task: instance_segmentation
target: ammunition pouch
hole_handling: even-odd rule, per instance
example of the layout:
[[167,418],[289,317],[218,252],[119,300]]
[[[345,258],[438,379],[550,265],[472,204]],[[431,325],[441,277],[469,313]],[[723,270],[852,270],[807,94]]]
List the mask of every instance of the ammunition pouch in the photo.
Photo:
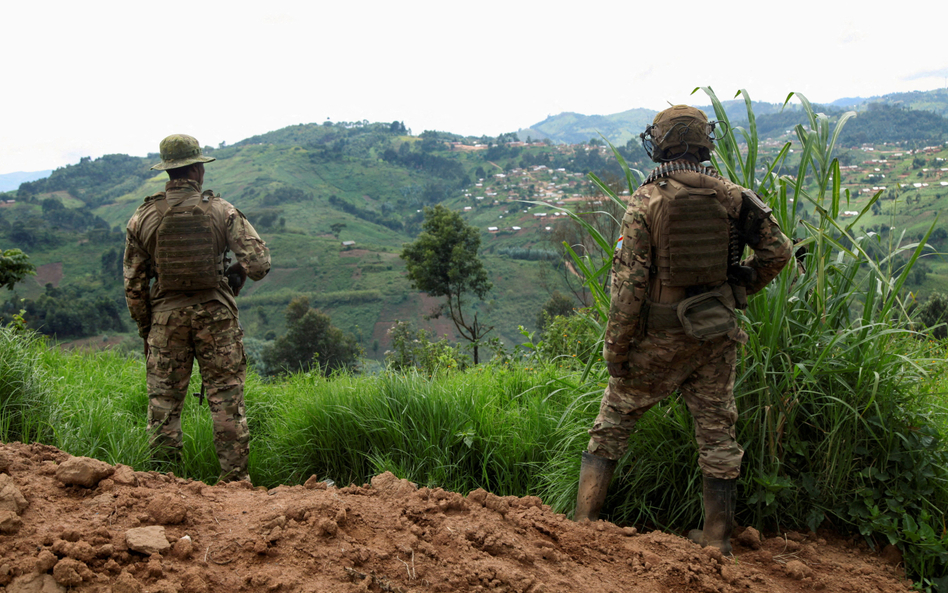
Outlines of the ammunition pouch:
[[659,330],[682,329],[685,335],[701,341],[712,340],[732,333],[738,326],[735,312],[725,295],[718,291],[712,290],[695,295],[678,302],[669,304],[651,303],[648,316],[648,331]]
[[712,291],[688,298],[678,303],[677,314],[686,335],[701,341],[711,340],[727,335],[737,328],[737,320],[733,309],[726,304],[721,293]]

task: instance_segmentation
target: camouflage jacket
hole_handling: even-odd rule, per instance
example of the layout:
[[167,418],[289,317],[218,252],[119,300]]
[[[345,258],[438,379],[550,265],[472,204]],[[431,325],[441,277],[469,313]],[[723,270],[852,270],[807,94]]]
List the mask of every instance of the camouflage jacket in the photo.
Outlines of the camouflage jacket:
[[[217,288],[192,292],[164,291],[151,280],[155,277],[154,258],[157,242],[157,230],[162,218],[155,206],[157,200],[166,200],[172,205],[177,205],[187,200],[200,201],[202,192],[201,185],[194,180],[171,180],[166,183],[165,192],[148,196],[132,216],[127,225],[124,261],[124,287],[129,312],[138,325],[140,335],[145,338],[149,332],[152,311],[166,311],[212,301],[222,302],[237,315],[236,300],[225,278]],[[252,280],[257,281],[265,277],[270,268],[270,256],[268,248],[241,212],[228,202],[218,197],[212,197],[209,213],[212,219],[214,244],[219,254],[230,250]]]
[[[633,193],[621,226],[622,245],[616,249],[613,259],[610,312],[606,330],[603,357],[608,362],[623,362],[629,359],[629,352],[645,335],[647,309],[642,306],[647,302],[670,304],[686,298],[685,289],[665,287],[650,273],[653,263],[654,242],[651,231],[652,225],[649,203],[661,195],[654,183],[646,183]],[[754,284],[746,288],[748,295],[757,292],[774,279],[791,257],[792,243],[781,231],[773,215],[761,223],[760,241],[751,246],[754,254],[742,263],[755,269],[758,275]],[[720,187],[735,200],[739,200],[742,187],[727,180],[691,172],[676,173],[672,177],[687,185],[698,183]]]

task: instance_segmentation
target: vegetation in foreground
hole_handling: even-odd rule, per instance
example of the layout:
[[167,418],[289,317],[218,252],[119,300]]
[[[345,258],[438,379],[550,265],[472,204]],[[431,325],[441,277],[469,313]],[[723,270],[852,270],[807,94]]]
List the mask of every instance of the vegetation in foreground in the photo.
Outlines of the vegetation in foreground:
[[[464,493],[480,487],[500,495],[538,495],[559,512],[572,512],[579,459],[604,386],[605,375],[583,372],[597,340],[583,317],[556,318],[540,341],[483,365],[456,370],[460,351],[408,334],[412,349],[403,368],[367,377],[340,373],[328,379],[317,372],[293,374],[280,382],[264,382],[253,373],[247,381],[247,411],[252,433],[250,471],[256,485],[300,484],[313,474],[340,484],[365,483],[373,475],[387,470],[420,484]],[[893,541],[903,550],[912,577],[929,584],[943,570],[946,539],[941,523],[948,498],[945,480],[944,424],[906,426],[905,419],[924,420],[927,406],[945,404],[922,390],[881,390],[875,395],[880,410],[898,409],[890,421],[859,417],[843,386],[799,405],[813,408],[809,417],[762,411],[745,372],[739,392],[742,440],[747,446],[738,521],[765,529],[814,527],[814,517],[833,529],[861,531],[877,547]],[[44,337],[0,328],[0,441],[46,442],[70,453],[211,482],[219,475],[210,417],[192,397],[184,407],[185,453],[181,464],[163,465],[148,458],[144,363],[112,351],[87,352],[52,349]],[[680,532],[700,522],[699,482],[689,413],[681,402],[671,398],[646,416],[620,468],[605,510],[612,521]],[[787,470],[773,471],[773,449],[787,461]],[[822,439],[798,435],[803,429],[826,432]],[[889,345],[903,352],[914,345],[892,340]],[[840,373],[835,367],[818,375],[826,380]],[[190,391],[200,390],[196,373]]]

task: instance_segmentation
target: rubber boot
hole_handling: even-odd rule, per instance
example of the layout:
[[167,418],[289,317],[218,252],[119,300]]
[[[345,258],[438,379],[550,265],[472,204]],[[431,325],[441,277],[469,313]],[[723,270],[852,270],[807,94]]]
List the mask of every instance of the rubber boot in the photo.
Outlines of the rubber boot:
[[702,546],[715,546],[725,555],[732,555],[732,549],[730,541],[733,527],[736,503],[736,479],[725,479],[713,478],[705,476],[703,482],[703,490],[705,517],[702,530],[691,530],[688,535],[691,540]]
[[616,461],[597,456],[587,452],[583,452],[581,465],[576,509],[574,515],[574,520],[579,521],[586,519],[593,521],[598,520],[600,511],[603,505],[616,465]]

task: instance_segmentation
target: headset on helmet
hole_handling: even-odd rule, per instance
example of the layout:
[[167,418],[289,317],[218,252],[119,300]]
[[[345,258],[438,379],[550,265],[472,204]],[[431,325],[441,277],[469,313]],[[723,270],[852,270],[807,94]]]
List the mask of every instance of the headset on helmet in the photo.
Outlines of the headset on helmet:
[[714,148],[714,141],[718,139],[714,129],[719,125],[726,126],[725,122],[719,120],[709,122],[703,111],[686,105],[677,105],[657,113],[653,121],[640,136],[643,147],[651,159],[656,162],[664,162],[680,159],[690,152],[701,161],[710,160],[710,153]]

